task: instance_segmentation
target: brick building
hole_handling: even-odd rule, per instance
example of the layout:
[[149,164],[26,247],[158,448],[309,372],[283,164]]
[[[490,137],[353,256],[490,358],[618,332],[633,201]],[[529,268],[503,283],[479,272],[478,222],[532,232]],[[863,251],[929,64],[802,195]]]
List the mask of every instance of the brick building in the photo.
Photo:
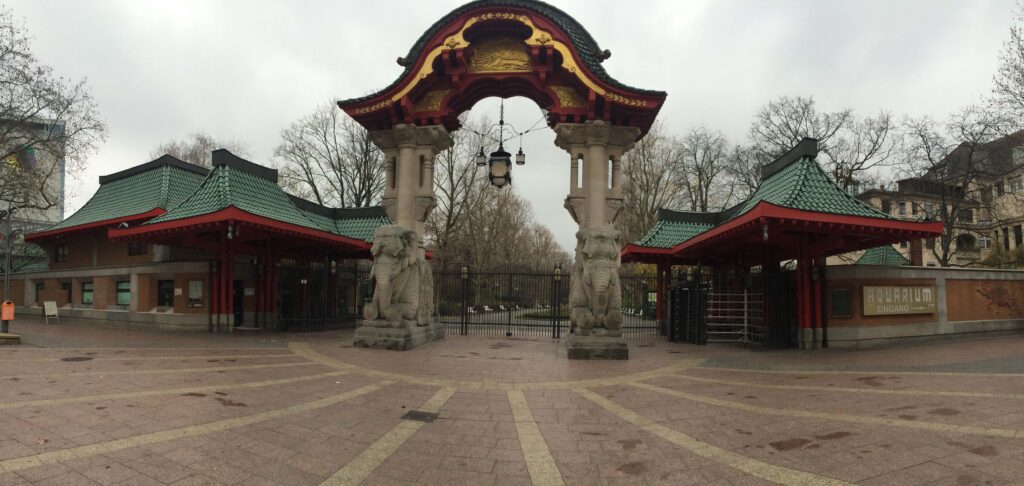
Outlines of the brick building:
[[226,330],[241,328],[314,330],[351,319],[356,312],[356,278],[350,272],[354,261],[368,257],[373,230],[390,222],[382,208],[337,209],[324,207],[284,193],[277,184],[277,171],[240,159],[224,149],[213,152],[213,170],[195,166],[166,155],[141,165],[100,178],[100,188],[79,211],[48,229],[26,236],[46,252],[48,269],[14,274],[12,288],[15,302],[22,313],[37,314],[42,301],[56,301],[62,315],[120,321],[171,328]]

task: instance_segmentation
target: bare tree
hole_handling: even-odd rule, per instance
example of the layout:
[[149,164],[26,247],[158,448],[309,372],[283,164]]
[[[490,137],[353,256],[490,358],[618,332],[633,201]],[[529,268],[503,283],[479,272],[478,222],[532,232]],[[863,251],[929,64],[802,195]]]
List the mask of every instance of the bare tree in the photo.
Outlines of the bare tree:
[[1019,124],[1024,117],[1024,3],[1019,2],[1010,29],[1010,39],[1005,42],[999,57],[999,66],[994,78],[993,103],[1010,119],[1016,120]]
[[150,156],[154,159],[166,154],[192,164],[204,167],[212,167],[212,151],[220,149],[227,149],[236,155],[243,157],[249,156],[248,147],[242,142],[231,139],[218,139],[203,131],[199,130],[188,134],[183,140],[171,140],[160,144],[151,151]]
[[730,153],[725,165],[726,180],[729,185],[729,189],[735,199],[744,200],[754,193],[760,182],[760,166],[770,161],[765,161],[759,158],[754,147],[747,145],[735,145]]
[[813,97],[788,97],[784,96],[771,101],[759,110],[751,127],[750,136],[753,149],[763,164],[782,156],[805,137],[818,139],[818,148],[824,156],[821,161],[835,181],[843,188],[849,190],[855,187],[862,178],[873,169],[897,163],[902,152],[901,138],[896,132],[891,114],[883,111],[874,116],[859,118],[849,109],[832,112],[818,112]]
[[711,204],[719,209],[727,204],[732,198],[731,184],[721,184],[729,155],[727,140],[721,132],[713,131],[700,127],[690,131],[681,140],[677,152],[680,157],[676,170],[685,190],[691,211],[707,212]]
[[943,233],[931,250],[941,266],[950,266],[961,249],[955,242],[956,238],[967,231],[960,222],[961,211],[967,209],[978,198],[978,182],[994,178],[1006,171],[996,166],[986,145],[1001,134],[1002,120],[989,110],[981,106],[969,106],[952,115],[946,122],[939,122],[927,117],[905,120],[908,142],[907,146],[912,170],[922,182],[929,185],[929,192],[938,197],[934,216],[944,223]]
[[282,143],[274,150],[274,155],[281,160],[282,177],[321,204],[342,207],[366,207],[377,203],[383,191],[385,182],[384,155],[371,139],[367,130],[342,112],[333,103],[326,103],[282,131]]
[[11,11],[0,7],[0,118],[0,162],[0,193],[1,211],[45,211],[63,204],[59,187],[67,175],[74,177],[84,169],[87,156],[105,139],[107,128],[99,116],[96,103],[84,80],[75,81],[57,76],[50,67],[41,63],[32,52],[30,36],[22,22],[15,19]]
[[633,241],[641,237],[655,224],[657,210],[661,208],[681,208],[687,203],[686,189],[678,169],[679,146],[664,133],[664,127],[660,122],[656,122],[649,131],[623,158],[623,181],[622,188],[625,205],[615,223],[618,229],[622,232],[624,241]]
[[453,144],[447,149],[437,155],[434,161],[434,183],[437,206],[432,212],[425,223],[428,236],[434,246],[440,250],[435,256],[440,264],[448,263],[448,259],[459,259],[458,239],[467,235],[470,213],[484,205],[483,197],[487,183],[485,172],[475,164],[475,149],[483,144],[480,135],[490,123],[485,119],[478,121],[463,121],[466,129],[453,132]]

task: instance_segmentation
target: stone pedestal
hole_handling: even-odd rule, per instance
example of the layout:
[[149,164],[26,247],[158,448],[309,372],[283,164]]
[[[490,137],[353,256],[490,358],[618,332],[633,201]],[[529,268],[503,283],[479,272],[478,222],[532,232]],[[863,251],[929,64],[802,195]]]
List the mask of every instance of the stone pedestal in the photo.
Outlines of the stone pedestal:
[[353,342],[353,347],[397,350],[402,351],[407,350],[431,341],[442,339],[445,335],[445,326],[437,321],[428,325],[399,328],[364,326],[360,327],[356,330]]
[[566,340],[568,359],[591,360],[596,359],[619,360],[627,360],[629,352],[627,343],[621,337],[603,336],[583,336],[572,334]]

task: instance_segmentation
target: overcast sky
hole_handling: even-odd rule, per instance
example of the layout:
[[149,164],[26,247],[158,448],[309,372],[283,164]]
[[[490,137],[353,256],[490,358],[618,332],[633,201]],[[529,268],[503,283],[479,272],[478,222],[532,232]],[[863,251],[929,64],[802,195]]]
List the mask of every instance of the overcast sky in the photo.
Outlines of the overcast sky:
[[[148,161],[154,145],[202,129],[217,137],[237,139],[250,147],[253,162],[268,164],[283,128],[322,102],[368,94],[392,82],[402,70],[395,62],[432,23],[463,2],[452,0],[203,1],[129,0],[114,1],[8,0],[16,16],[25,17],[38,57],[62,75],[73,78],[87,77],[110,129],[108,140],[90,160],[88,173],[70,187],[68,214],[80,207],[98,186],[97,177]],[[650,1],[568,0],[552,2],[584,25],[603,48],[614,53],[604,66],[612,76],[626,84],[670,93],[660,116],[674,134],[701,125],[720,130],[737,143],[745,138],[752,115],[759,106],[778,95],[813,95],[823,110],[851,107],[864,113],[888,110],[896,114],[943,116],[989,92],[1000,45],[1007,38],[1013,0],[743,1]],[[575,225],[561,205],[568,190],[568,156],[553,146],[554,133],[547,129],[526,137],[527,166],[513,168],[514,189],[530,200],[539,221],[549,227],[568,250],[574,246]],[[508,119],[518,126],[530,126],[541,116],[538,107],[524,98],[507,101]],[[496,117],[496,100],[484,100],[472,112]]]

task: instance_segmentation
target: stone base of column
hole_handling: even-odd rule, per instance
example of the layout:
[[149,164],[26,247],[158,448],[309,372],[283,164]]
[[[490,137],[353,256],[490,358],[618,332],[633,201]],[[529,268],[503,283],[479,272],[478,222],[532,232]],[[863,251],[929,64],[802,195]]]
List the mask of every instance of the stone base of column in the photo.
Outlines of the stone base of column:
[[799,343],[799,349],[805,350],[814,348],[814,328],[800,328],[800,331],[798,335]]
[[607,336],[583,336],[572,334],[566,338],[567,355],[570,360],[628,360],[629,351],[628,346],[621,336],[617,337]]
[[437,321],[425,326],[418,326],[398,328],[365,326],[361,326],[356,330],[353,342],[354,347],[397,350],[401,351],[408,350],[426,343],[445,338],[445,326]]
[[822,349],[823,332],[822,328],[813,328],[813,349]]

